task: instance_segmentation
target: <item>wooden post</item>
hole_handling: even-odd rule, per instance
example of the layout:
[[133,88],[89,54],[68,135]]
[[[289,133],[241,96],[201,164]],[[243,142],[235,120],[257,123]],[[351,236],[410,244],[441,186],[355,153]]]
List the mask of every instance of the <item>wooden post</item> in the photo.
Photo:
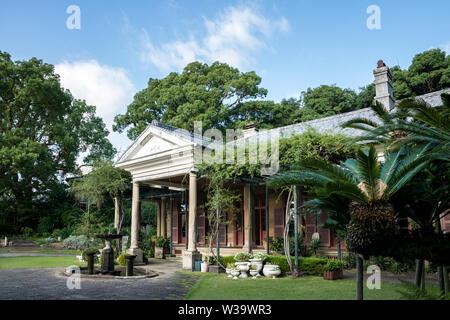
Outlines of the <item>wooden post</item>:
[[270,253],[270,240],[269,215],[269,195],[268,186],[266,182],[266,192],[265,196],[266,210],[266,246],[267,244],[266,252],[268,256]]
[[297,196],[297,189],[295,185],[293,188],[294,194],[294,198],[293,196],[294,202],[294,229],[295,249],[295,268],[297,272],[298,270],[299,261],[298,254],[298,215]]

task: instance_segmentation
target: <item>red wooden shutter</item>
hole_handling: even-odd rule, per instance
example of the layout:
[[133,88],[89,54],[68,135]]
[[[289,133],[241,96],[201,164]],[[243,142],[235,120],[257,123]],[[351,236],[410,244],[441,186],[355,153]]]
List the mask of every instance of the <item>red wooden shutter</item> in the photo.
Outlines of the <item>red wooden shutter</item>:
[[284,225],[284,209],[282,208],[275,208],[274,211],[274,240],[279,237],[283,237]]
[[444,232],[449,233],[450,233],[450,214],[447,214],[444,218],[444,224],[443,228]]
[[316,224],[315,217],[314,213],[309,213],[305,215],[305,223],[306,223],[305,227],[306,241],[309,243],[311,241],[313,233],[315,233],[316,229]]
[[172,237],[173,243],[179,243],[178,230],[178,217],[179,217],[177,212],[173,212],[172,219]]
[[221,246],[226,246],[227,244],[227,231],[226,224],[224,223],[220,223],[219,226],[219,241]]
[[203,217],[203,213],[199,214],[197,218],[197,240],[198,244],[205,244],[206,228],[206,219],[204,215]]
[[324,212],[323,211],[320,215],[320,222],[319,233],[320,239],[322,246],[329,247],[330,245],[330,230],[328,229],[323,228],[323,224],[325,223],[328,218],[328,213]]

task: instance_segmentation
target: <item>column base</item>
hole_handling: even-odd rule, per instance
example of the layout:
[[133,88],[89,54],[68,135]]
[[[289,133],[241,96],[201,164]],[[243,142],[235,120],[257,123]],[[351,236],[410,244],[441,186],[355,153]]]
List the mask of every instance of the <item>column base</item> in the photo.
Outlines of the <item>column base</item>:
[[143,262],[143,250],[142,250],[138,248],[130,248],[127,250],[127,254],[134,255],[136,255],[136,257],[133,262],[134,262],[134,265],[138,264],[142,264]]
[[246,242],[242,248],[242,251],[246,253],[249,253],[249,255],[252,251],[252,247],[248,245],[250,244],[247,243]]
[[196,251],[185,251],[183,255],[182,264],[182,266],[183,270],[194,271],[195,269],[195,261],[201,261],[202,257],[202,255],[200,252]]

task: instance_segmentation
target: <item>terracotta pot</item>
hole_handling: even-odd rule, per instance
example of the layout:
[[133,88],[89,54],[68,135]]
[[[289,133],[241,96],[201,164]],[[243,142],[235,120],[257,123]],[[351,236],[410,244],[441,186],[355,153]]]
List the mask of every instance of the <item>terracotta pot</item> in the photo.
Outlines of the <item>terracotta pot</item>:
[[343,270],[341,269],[342,270],[328,271],[324,271],[324,279],[326,280],[330,280],[343,279]]

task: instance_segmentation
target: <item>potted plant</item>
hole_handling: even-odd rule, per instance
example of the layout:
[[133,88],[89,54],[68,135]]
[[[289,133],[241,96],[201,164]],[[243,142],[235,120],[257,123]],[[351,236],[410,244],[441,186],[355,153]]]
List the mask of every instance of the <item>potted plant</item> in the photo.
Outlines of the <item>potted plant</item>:
[[343,277],[343,265],[344,265],[342,261],[335,259],[330,259],[326,264],[324,267],[324,279],[327,280],[331,280],[342,279]]
[[202,263],[201,264],[201,272],[208,272],[209,259],[210,258],[205,256],[203,259]]
[[233,267],[231,270],[231,274],[233,278],[234,279],[238,279],[238,276],[239,278],[241,272],[240,271],[238,267]]
[[280,275],[281,274],[281,270],[279,266],[277,265],[273,265],[272,268],[271,268],[267,271],[268,275],[272,277],[274,279]]
[[258,271],[258,277],[259,275],[259,271],[260,273],[263,268],[263,263],[264,261],[267,257],[267,255],[262,253],[257,253],[253,255],[252,254],[250,261],[252,266],[256,266]]
[[[263,272],[264,276],[269,277],[273,277],[272,273],[270,272],[273,270],[279,270],[280,272],[279,271],[278,275],[281,274],[281,270],[279,266],[279,265],[274,264],[270,263],[266,263],[263,268]],[[275,273],[277,273],[276,271]]]
[[259,272],[258,267],[257,265],[251,265],[250,270],[250,275],[251,275],[253,279],[255,279],[259,276]]
[[240,278],[248,278],[247,273],[249,269],[250,264],[249,259],[250,261],[250,255],[246,253],[237,253],[234,257],[236,267],[238,267],[241,272]]
[[228,263],[227,265],[226,272],[230,278],[233,277],[231,274],[232,269],[235,268],[234,264],[232,263]]
[[160,236],[158,237],[157,238],[155,244],[155,258],[164,259],[165,257],[165,247],[166,249],[169,245],[170,240],[167,238]]

